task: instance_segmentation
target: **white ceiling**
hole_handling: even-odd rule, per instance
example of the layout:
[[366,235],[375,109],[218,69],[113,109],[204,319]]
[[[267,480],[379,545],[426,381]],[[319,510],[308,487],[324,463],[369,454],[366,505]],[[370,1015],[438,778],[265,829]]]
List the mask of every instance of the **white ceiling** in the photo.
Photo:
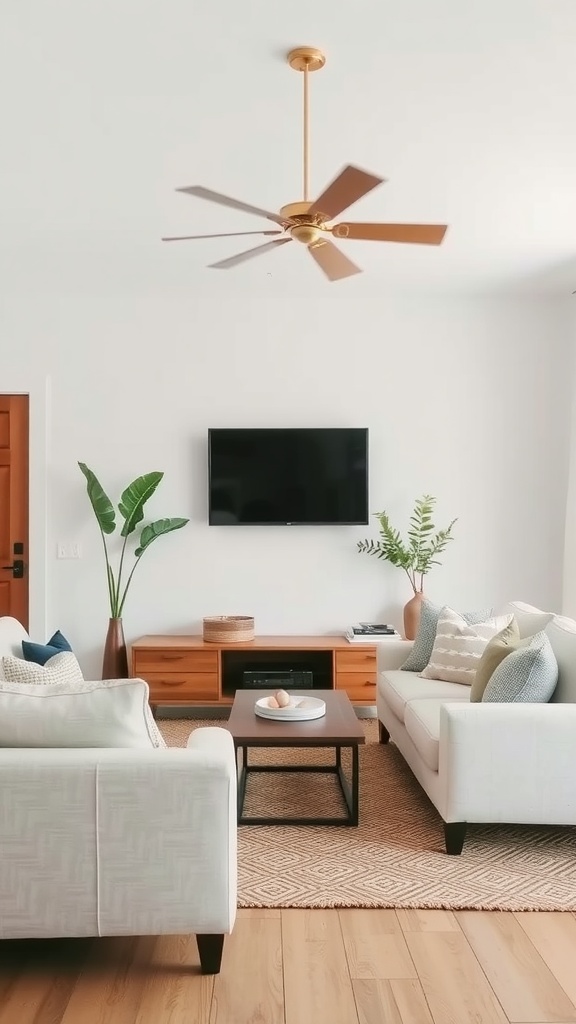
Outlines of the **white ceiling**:
[[[576,0],[289,0],[14,0],[3,7],[0,37],[1,150],[0,167],[1,270],[5,288],[128,288],[252,287],[274,277],[286,287],[330,289],[546,291],[566,295],[576,286]],[[287,49],[300,44],[316,45],[327,52],[326,69],[311,77],[312,191],[318,193],[345,163],[354,163],[388,180],[349,211],[349,220],[446,222],[451,225],[441,248],[362,242],[339,243],[366,273],[333,285],[326,282],[303,248],[294,244],[221,274],[204,267],[260,239],[223,239],[162,245],[160,235],[267,229],[270,223],[174,192],[175,187],[199,184],[272,210],[301,197],[301,78],[284,62]]]

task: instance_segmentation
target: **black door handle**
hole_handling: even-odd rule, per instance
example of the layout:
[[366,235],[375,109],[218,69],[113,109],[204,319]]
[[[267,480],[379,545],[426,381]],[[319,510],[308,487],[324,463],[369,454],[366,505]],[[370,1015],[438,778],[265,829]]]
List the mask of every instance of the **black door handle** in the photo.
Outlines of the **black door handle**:
[[15,579],[24,578],[24,563],[23,559],[15,559],[13,565],[3,566],[0,567],[4,570],[8,570],[12,571],[13,577]]

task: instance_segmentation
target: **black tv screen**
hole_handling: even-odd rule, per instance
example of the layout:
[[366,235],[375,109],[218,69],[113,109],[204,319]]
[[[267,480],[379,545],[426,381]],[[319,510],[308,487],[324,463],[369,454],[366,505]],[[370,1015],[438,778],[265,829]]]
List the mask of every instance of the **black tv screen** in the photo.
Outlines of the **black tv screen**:
[[208,431],[209,465],[209,525],[261,524],[284,525],[338,524],[345,525],[368,524],[368,428],[241,428],[235,429],[219,428]]

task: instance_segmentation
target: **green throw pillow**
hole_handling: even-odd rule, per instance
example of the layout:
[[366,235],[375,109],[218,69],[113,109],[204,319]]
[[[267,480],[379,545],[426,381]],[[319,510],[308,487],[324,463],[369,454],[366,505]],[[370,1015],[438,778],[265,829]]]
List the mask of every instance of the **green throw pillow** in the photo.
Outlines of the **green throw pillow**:
[[480,658],[471,688],[470,697],[470,702],[481,702],[487,685],[492,675],[504,658],[518,648],[520,641],[520,634],[518,624],[514,616],[510,624],[493,637],[489,642]]

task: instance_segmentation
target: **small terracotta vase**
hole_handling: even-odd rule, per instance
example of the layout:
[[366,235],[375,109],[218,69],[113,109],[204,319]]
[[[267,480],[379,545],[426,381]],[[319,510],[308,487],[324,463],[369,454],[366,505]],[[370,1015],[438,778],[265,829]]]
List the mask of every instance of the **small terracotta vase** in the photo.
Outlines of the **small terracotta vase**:
[[422,591],[418,591],[413,596],[405,605],[403,611],[404,633],[406,639],[410,640],[414,640],[417,634],[420,622],[422,600],[424,596]]
[[123,629],[122,618],[110,618],[104,649],[102,672],[102,679],[115,679],[128,678],[127,653]]

